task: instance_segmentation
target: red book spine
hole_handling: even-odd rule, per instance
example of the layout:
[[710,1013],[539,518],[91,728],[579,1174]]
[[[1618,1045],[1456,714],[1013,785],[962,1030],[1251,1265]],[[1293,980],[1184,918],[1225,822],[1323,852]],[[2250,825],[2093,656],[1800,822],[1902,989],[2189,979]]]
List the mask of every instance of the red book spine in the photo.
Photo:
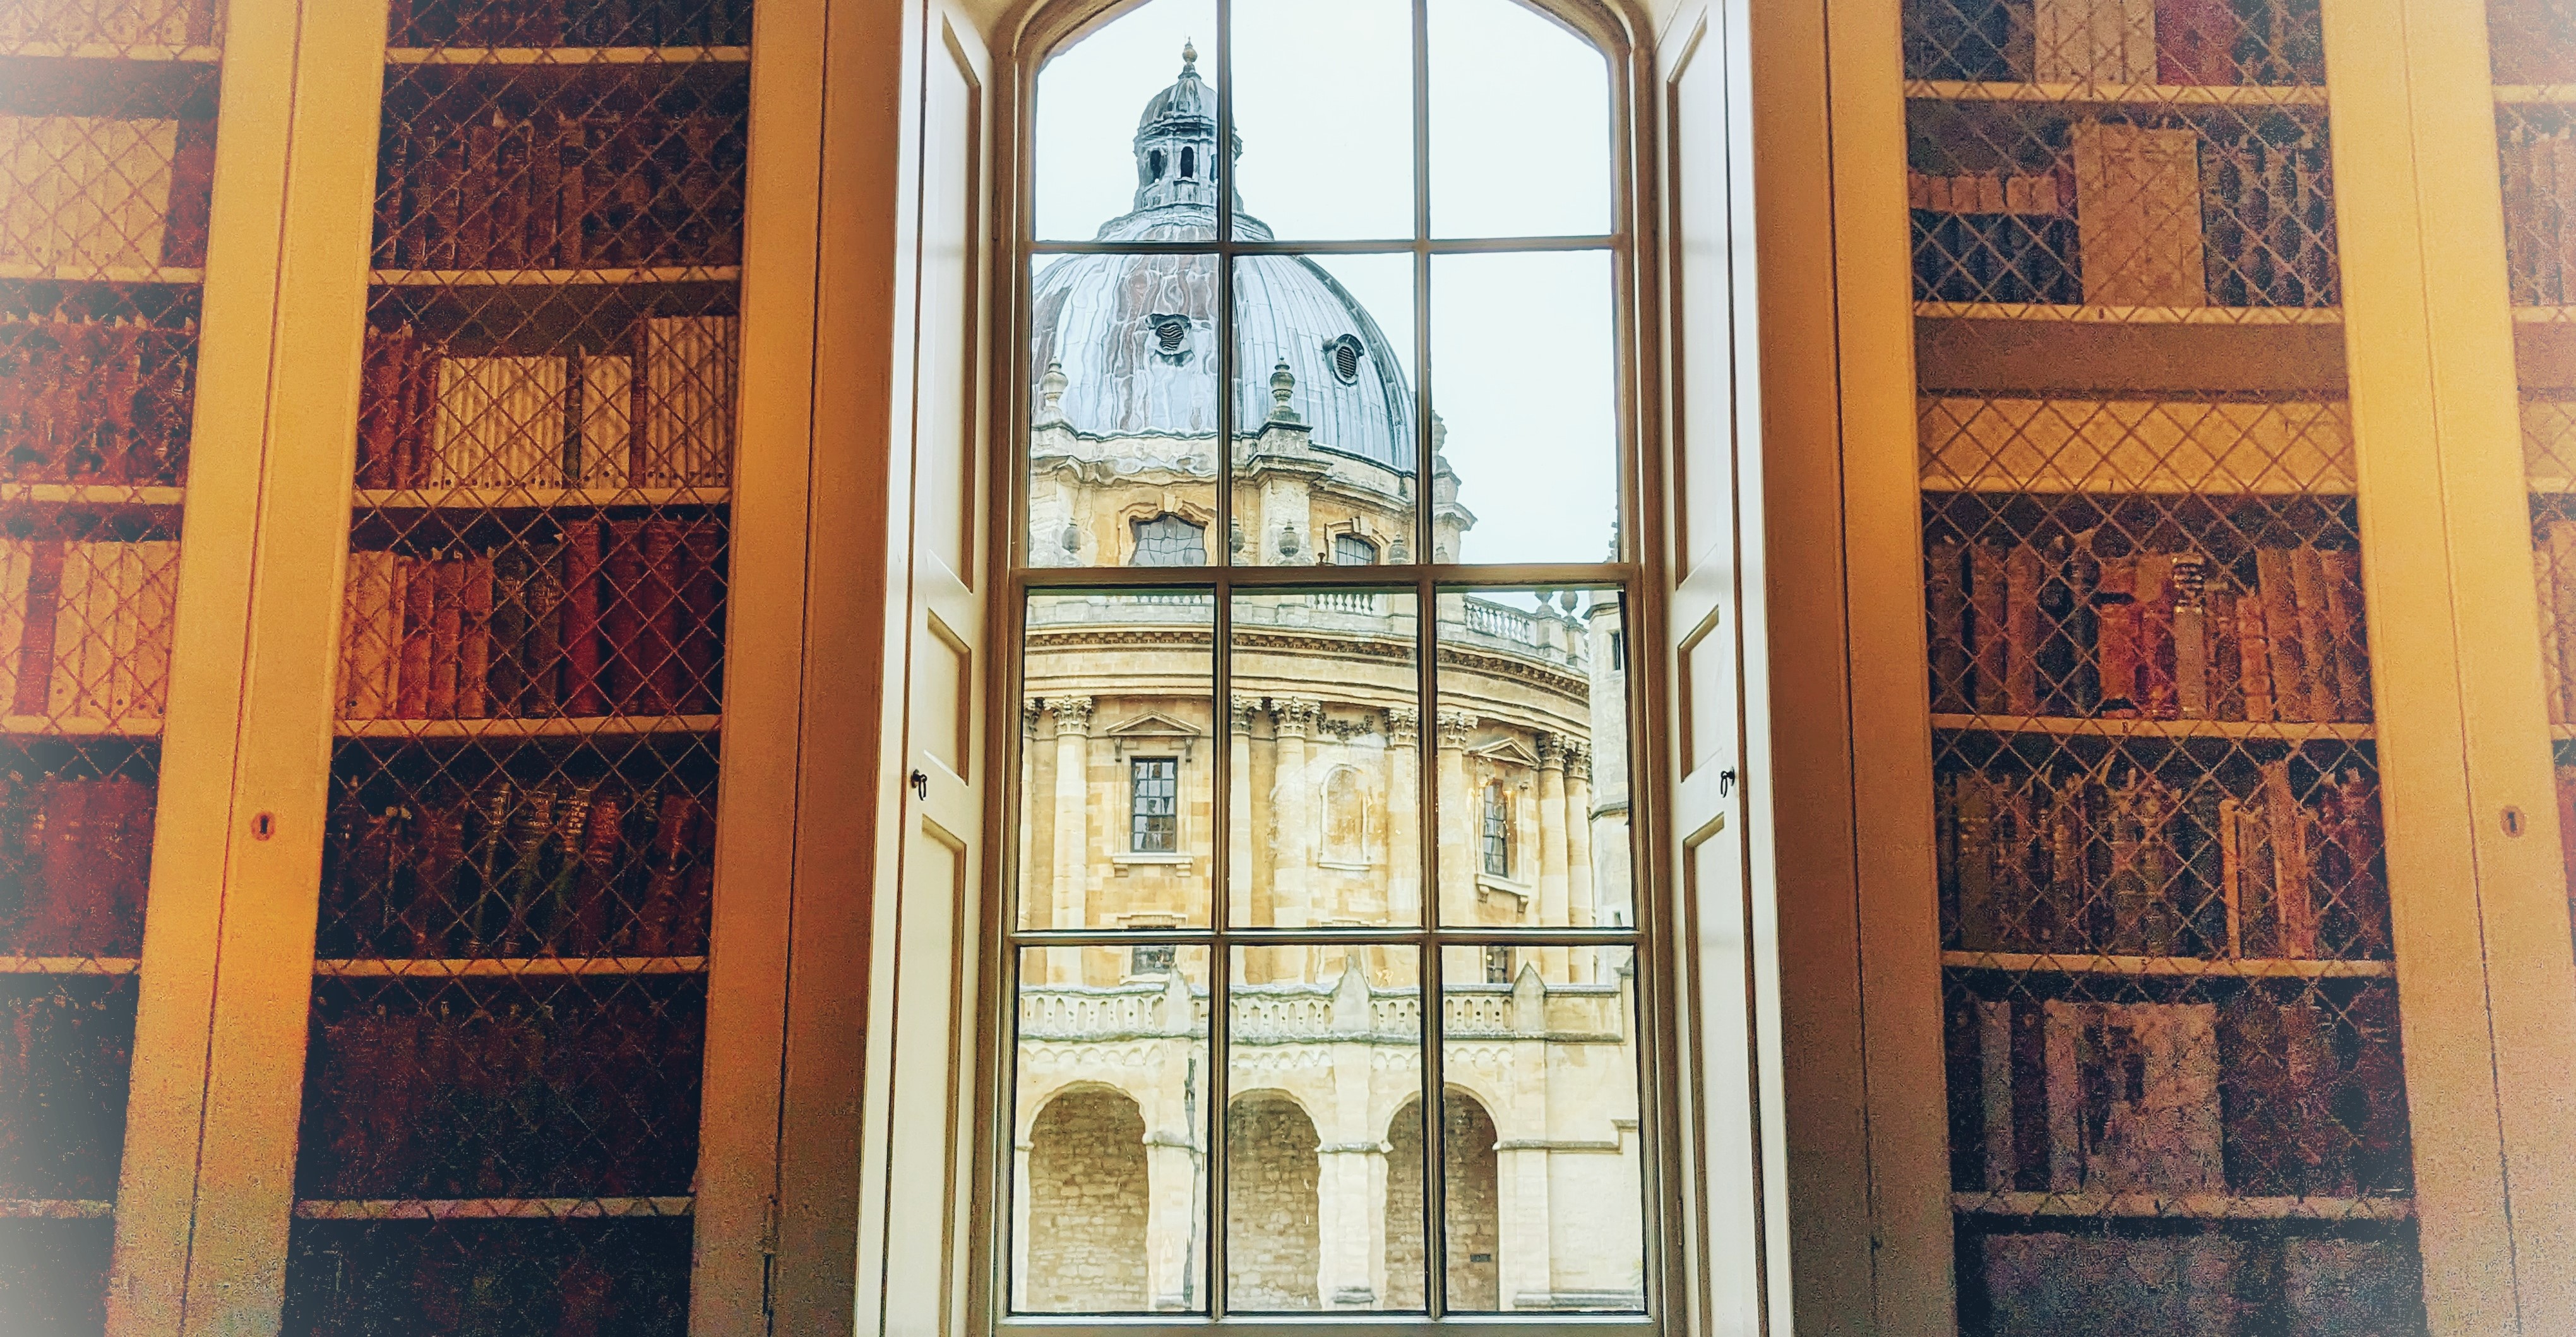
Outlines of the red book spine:
[[193,269],[205,265],[210,209],[216,126],[212,119],[185,119],[178,121],[163,243],[162,264]]
[[2141,675],[2140,715],[2147,718],[2172,719],[2181,717],[2177,686],[2177,648],[2174,624],[2173,558],[2166,554],[2140,557],[2134,594],[2138,618],[2138,653]]
[[461,586],[459,602],[460,636],[457,682],[457,717],[471,719],[484,718],[492,714],[489,689],[492,643],[491,630],[494,590],[493,558],[488,554],[479,554],[453,563]]
[[640,577],[635,593],[639,609],[636,658],[640,671],[634,714],[665,715],[676,713],[683,688],[682,669],[678,649],[683,633],[680,591],[686,584],[681,567],[685,554],[679,542],[679,527],[674,522],[657,519],[644,522],[641,530]]
[[688,523],[683,534],[682,634],[679,651],[682,678],[680,712],[684,714],[710,714],[720,710],[724,588],[722,569],[724,531],[717,521],[701,520]]
[[94,886],[90,857],[93,841],[90,817],[91,784],[50,775],[39,783],[35,854],[39,870],[31,899],[25,950],[34,955],[73,955],[106,936],[107,921]]
[[2097,656],[2100,679],[2099,711],[2104,717],[2125,718],[2138,716],[2139,689],[2138,612],[2134,596],[2136,561],[2130,557],[2103,560],[2099,584],[2093,597],[2097,616]]
[[2154,10],[2159,82],[2170,85],[2232,85],[2243,81],[2232,53],[2242,23],[2229,0],[2156,0]]
[[409,335],[407,328],[397,331],[367,330],[362,355],[362,391],[357,459],[357,485],[364,489],[389,489],[397,486],[398,466],[397,452],[404,406],[403,381]]
[[432,626],[434,619],[435,591],[430,562],[408,557],[397,558],[403,577],[402,635],[397,668],[396,717],[410,719],[429,719],[429,698],[432,669]]
[[645,618],[641,603],[644,570],[640,521],[609,521],[603,549],[600,614],[600,632],[609,708],[618,713],[640,713],[646,674],[642,643]]
[[406,338],[403,345],[402,382],[403,405],[395,450],[395,487],[416,488],[426,480],[437,406],[436,376],[439,350],[426,341],[415,336]]
[[100,782],[100,793],[93,796],[93,810],[103,808],[110,821],[102,824],[101,860],[106,904],[113,928],[99,950],[115,956],[139,955],[156,817],[156,795],[153,787],[126,776]]
[[434,591],[430,610],[429,677],[427,688],[427,718],[450,719],[457,717],[459,678],[462,650],[464,560],[442,556],[426,566]]
[[563,657],[562,699],[565,714],[578,717],[606,715],[608,702],[602,692],[599,636],[601,615],[600,592],[601,541],[597,520],[568,521],[562,526],[563,594],[561,609],[561,641]]
[[140,328],[119,322],[113,325],[91,325],[88,332],[99,348],[92,375],[100,393],[101,430],[98,448],[102,454],[101,469],[107,481],[118,483],[148,482],[154,471],[151,465],[138,460],[135,407],[140,387],[136,337]]
[[60,539],[43,539],[34,545],[15,699],[11,713],[34,716],[48,714],[60,586],[66,547]]

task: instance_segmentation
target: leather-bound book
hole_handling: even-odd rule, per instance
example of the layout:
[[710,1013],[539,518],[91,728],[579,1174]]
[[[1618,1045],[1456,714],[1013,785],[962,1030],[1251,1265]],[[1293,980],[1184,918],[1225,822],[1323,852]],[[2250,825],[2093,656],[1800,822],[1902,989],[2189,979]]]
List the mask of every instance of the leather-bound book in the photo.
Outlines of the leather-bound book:
[[2340,720],[2342,689],[2338,681],[2338,660],[2328,604],[2329,583],[2318,550],[2311,544],[2303,544],[2289,553],[2293,592],[2299,625],[2303,682],[2307,697],[2307,718],[2318,721]]
[[562,588],[561,617],[562,671],[560,685],[562,713],[578,717],[593,717],[608,714],[602,671],[600,636],[602,613],[600,579],[602,551],[599,521],[589,519],[566,521],[562,527]]
[[490,119],[478,119],[461,130],[466,155],[463,176],[456,268],[471,270],[496,268],[499,261],[496,214],[503,206],[504,183],[500,173],[499,154],[507,121],[496,109]]
[[2042,638],[2038,600],[2044,582],[2042,558],[2037,550],[2026,543],[2013,547],[2006,558],[2005,646],[2006,656],[2004,680],[2007,713],[2020,718],[2040,714],[2040,693],[2037,675],[2037,656]]
[[1968,610],[1962,587],[1962,546],[1955,538],[1934,539],[1927,560],[1927,603],[1932,703],[1934,713],[1965,713],[1971,709],[1972,697],[1968,680]]
[[2262,596],[2257,589],[2237,587],[2232,592],[2236,631],[2232,644],[2221,653],[2236,662],[2239,670],[2236,682],[2242,704],[2241,719],[2253,722],[2270,722],[2277,717],[2271,686],[2269,639]]
[[527,544],[512,539],[481,559],[490,565],[491,606],[486,625],[489,650],[486,678],[489,714],[495,718],[520,716],[528,672],[526,655],[528,626],[527,588],[533,566]]
[[562,159],[556,264],[565,269],[581,269],[593,263],[588,231],[592,228],[591,181],[588,167],[595,139],[593,128],[580,116],[564,116],[556,128],[557,151]]
[[2063,955],[2088,954],[2097,949],[2091,918],[2093,880],[2087,855],[2094,840],[2095,824],[2087,807],[2086,783],[2080,775],[2063,777],[2052,783],[2042,781],[2046,807],[2043,831],[2046,843],[2047,881],[2032,917],[2034,935],[2045,945],[2041,949]]
[[680,543],[680,526],[674,521],[655,519],[644,521],[639,532],[639,579],[635,595],[639,612],[635,656],[640,672],[633,713],[664,716],[676,712],[683,688],[680,654],[683,637],[682,591],[687,582],[683,566],[687,553]]
[[2140,713],[2139,612],[2134,595],[2138,560],[2128,557],[2104,558],[2092,600],[2095,629],[2094,663],[2099,685],[2097,713],[2110,718],[2136,718]]
[[1958,800],[1961,777],[1958,773],[1936,774],[1934,780],[1934,803],[1937,913],[1942,944],[1946,950],[1959,947],[1959,895]]
[[530,568],[524,591],[526,628],[519,652],[525,676],[518,699],[517,714],[534,719],[554,714],[560,706],[565,660],[562,637],[564,588],[563,581],[564,548],[560,543],[528,544]]
[[525,229],[526,263],[534,269],[562,268],[561,253],[563,222],[565,168],[562,129],[563,115],[550,109],[541,111],[527,121],[529,173],[524,187],[528,201]]
[[2073,558],[2065,538],[2053,539],[2042,559],[2043,577],[2036,590],[2038,637],[2033,657],[2038,699],[2035,713],[2053,716],[2069,716],[2086,713],[2086,706],[2078,706],[2075,680],[2079,651],[2077,615],[2080,609],[2085,620],[2082,650],[2090,650],[2089,586],[2080,596],[2069,578]]
[[2268,803],[2260,792],[2235,804],[2234,845],[2235,870],[2231,882],[2235,898],[2238,955],[2252,959],[2270,959],[2282,956],[2280,941],[2276,862],[2273,855]]
[[1992,717],[2009,713],[2008,674],[2008,587],[2006,550],[1998,545],[1978,543],[1965,545],[1969,561],[1968,603],[1966,632],[1972,652],[1969,698],[1974,711]]
[[2563,713],[2570,721],[2576,721],[2576,522],[2554,519],[2545,527],[2552,569],[2556,576],[2554,608],[2559,647],[2561,674],[2556,686],[2561,696]]
[[621,714],[644,713],[639,704],[644,698],[646,665],[642,656],[643,625],[647,615],[640,601],[646,572],[642,539],[645,522],[637,520],[603,521],[599,617],[603,687],[609,712]]
[[629,809],[628,798],[619,792],[594,791],[587,815],[587,827],[580,835],[579,872],[575,885],[572,920],[563,949],[567,955],[590,956],[614,952],[617,937],[624,929],[624,907],[621,887],[625,847],[623,831]]
[[2350,923],[2346,954],[2376,958],[2385,957],[2393,947],[2388,894],[2380,873],[2384,838],[2377,787],[2357,768],[2347,768],[2335,782],[2351,861],[2350,880],[2342,902]]
[[2336,671],[2338,719],[2365,722],[2373,717],[2373,696],[2368,654],[2364,599],[2357,552],[2347,550],[2319,550],[2326,606],[2326,619]]
[[2556,619],[2556,579],[2550,552],[2545,544],[2533,548],[2532,565],[2538,600],[2540,644],[2542,654],[2544,695],[2549,722],[2554,725],[2568,723],[2565,695],[2561,688],[2565,675]]
[[2040,845],[2032,785],[2024,779],[1996,781],[1992,786],[1992,911],[1999,950],[2024,951],[2040,946],[2030,928],[2030,915],[2038,896],[2031,873]]
[[467,804],[461,795],[436,795],[420,804],[415,839],[415,894],[411,902],[412,956],[444,957],[460,939],[458,931],[465,904],[460,898],[467,862],[466,831]]
[[400,488],[416,488],[428,483],[433,462],[433,447],[439,413],[438,391],[439,369],[444,359],[442,347],[417,338],[407,347],[404,377],[406,407],[397,452]]
[[362,345],[362,381],[356,483],[360,489],[390,489],[398,486],[399,468],[397,450],[404,409],[402,383],[411,333],[407,326],[392,331],[368,329]]
[[2303,632],[2300,624],[2290,552],[2268,548],[2257,552],[2258,586],[2262,602],[2275,711],[2279,719],[2290,721],[2312,720],[2310,682],[2305,660]]
[[17,713],[18,684],[30,612],[30,587],[37,544],[31,539],[0,535],[0,713]]
[[461,660],[464,604],[463,579],[465,563],[461,557],[443,553],[424,564],[432,591],[429,608],[428,679],[425,696],[425,719],[452,719],[457,717]]
[[15,694],[11,713],[27,716],[47,715],[53,679],[60,595],[66,558],[66,544],[59,539],[39,539],[32,542]]
[[177,121],[168,197],[168,221],[163,233],[160,262],[165,265],[186,268],[202,267],[205,262],[211,194],[216,126],[211,119],[182,119]]
[[2099,884],[2099,894],[2109,913],[2109,929],[2100,946],[2111,954],[2134,955],[2144,954],[2148,909],[2155,895],[2140,870],[2141,831],[2139,778],[2135,776],[2105,786],[2105,824],[2107,855],[2105,875]]
[[433,624],[435,619],[436,585],[433,561],[406,555],[397,555],[397,586],[402,597],[401,640],[397,654],[395,716],[404,719],[429,719]]
[[157,787],[124,775],[99,779],[91,801],[101,840],[93,855],[97,867],[91,882],[108,918],[107,934],[94,950],[107,956],[138,956],[142,940],[157,811]]
[[2178,655],[2174,580],[2175,558],[2168,554],[2142,554],[2138,557],[2133,593],[2136,611],[2136,651],[2139,664],[2139,713],[2143,718],[2170,719],[2182,717],[2178,689]]
[[493,557],[487,553],[477,553],[453,561],[459,584],[459,638],[456,715],[465,719],[485,718],[494,714],[489,682],[493,649],[494,577]]
[[2157,54],[2157,81],[2169,85],[2225,86],[2240,82],[2240,70],[2234,58],[2234,48],[2244,26],[2230,0],[2157,0],[2154,9],[2154,37]]
[[2312,815],[2304,810],[2291,788],[2286,760],[2261,763],[2262,793],[2271,840],[2277,912],[2279,955],[2296,960],[2317,956],[2317,919],[2309,848],[2313,825]]
[[1999,918],[1995,900],[1993,834],[1993,792],[1984,776],[1964,773],[1955,778],[1958,789],[1958,940],[1961,951],[1988,952],[2000,948]]
[[702,806],[687,791],[671,790],[662,795],[646,863],[645,891],[637,911],[631,950],[639,956],[669,956],[685,927],[685,892],[698,841],[696,829],[702,817]]
[[57,956],[74,954],[102,935],[107,923],[86,860],[96,836],[89,811],[93,788],[85,781],[49,775],[36,784],[35,815],[29,834],[37,871],[30,890],[27,926],[19,951],[30,955]]
[[380,134],[374,204],[374,262],[378,267],[408,269],[421,267],[422,247],[419,212],[420,165],[414,161],[417,136],[411,123],[388,119]]
[[531,190],[534,167],[531,123],[523,117],[496,118],[492,164],[492,195],[483,202],[481,210],[492,217],[493,240],[489,268],[516,269],[529,267],[534,251],[529,234],[534,211]]
[[724,564],[725,530],[720,521],[698,520],[685,523],[681,531],[683,584],[681,589],[680,714],[714,714],[721,705],[724,637]]
[[2233,815],[2222,811],[2224,796],[2216,784],[2205,781],[2193,786],[2181,804],[2177,828],[2182,863],[2181,890],[2186,928],[2185,954],[2203,958],[2222,958],[2234,955],[2230,913],[2231,902],[2225,891],[2227,838],[2224,825]]

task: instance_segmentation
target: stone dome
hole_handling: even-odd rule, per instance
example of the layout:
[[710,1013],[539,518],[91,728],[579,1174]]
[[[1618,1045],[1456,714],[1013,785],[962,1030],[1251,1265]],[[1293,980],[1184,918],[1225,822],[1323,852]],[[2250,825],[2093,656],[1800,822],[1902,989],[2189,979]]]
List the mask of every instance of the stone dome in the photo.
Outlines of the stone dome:
[[[1031,420],[1097,436],[1211,436],[1216,430],[1216,262],[1214,256],[1178,254],[1077,254],[1056,257],[1035,278],[1032,297]],[[1398,354],[1364,306],[1319,266],[1301,256],[1240,256],[1236,276],[1235,428],[1240,437],[1256,436],[1273,412],[1272,372],[1284,361],[1295,381],[1290,407],[1311,431],[1310,446],[1410,473],[1414,462],[1413,401]],[[1216,183],[1208,178],[1215,145],[1213,100],[1187,51],[1181,76],[1148,103],[1134,139],[1139,182],[1133,211],[1103,224],[1100,241],[1201,242],[1214,238]],[[1239,239],[1270,240],[1270,229],[1241,210],[1238,200],[1233,225]],[[1064,376],[1064,391],[1051,412],[1041,386],[1051,365]]]

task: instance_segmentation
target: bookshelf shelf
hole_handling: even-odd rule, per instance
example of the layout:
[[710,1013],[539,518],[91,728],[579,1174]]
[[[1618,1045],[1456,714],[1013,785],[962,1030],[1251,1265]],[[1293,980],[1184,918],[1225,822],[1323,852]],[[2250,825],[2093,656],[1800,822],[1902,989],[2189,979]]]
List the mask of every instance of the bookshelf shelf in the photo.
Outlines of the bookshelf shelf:
[[2192,719],[2075,718],[1937,713],[1931,717],[1935,730],[2052,735],[2061,736],[2086,735],[2119,738],[2227,738],[2297,743],[2313,741],[2366,741],[2374,737],[2374,726],[2368,723],[2247,721]]
[[488,978],[677,975],[705,974],[708,964],[705,956],[558,958],[554,957],[437,959],[431,958],[380,958],[316,959],[313,973],[325,978]]
[[224,49],[218,45],[185,45],[161,44],[121,45],[105,43],[28,43],[12,47],[9,55],[22,59],[106,60],[143,63],[194,63],[211,64],[220,62]]
[[2501,105],[2576,105],[2576,84],[2499,84],[2494,87],[2494,100]]
[[2379,960],[2299,959],[2240,959],[2110,955],[2075,956],[2034,953],[1943,951],[1944,968],[2077,975],[2149,976],[2177,978],[2300,979],[2394,978],[2394,962]]
[[389,65],[498,66],[554,66],[578,68],[606,65],[748,64],[751,49],[743,46],[618,47],[444,47],[389,47],[385,57]]
[[2275,477],[2260,477],[2247,486],[2232,479],[2226,489],[2211,488],[2184,477],[2169,474],[2143,478],[2121,478],[2108,481],[2065,476],[1959,475],[1945,473],[1921,477],[1921,491],[1929,497],[1963,494],[2000,495],[2082,495],[2096,497],[2139,496],[2219,498],[2228,497],[2347,497],[2353,495],[2348,479],[2329,480],[2339,486],[2314,487]]
[[685,716],[611,716],[429,720],[419,719],[384,719],[340,720],[335,726],[335,736],[348,739],[451,740],[649,735],[654,734],[702,734],[717,732],[722,717],[715,715]]
[[88,976],[124,976],[136,974],[140,959],[129,957],[51,956],[0,955],[0,975]]
[[1946,80],[1908,80],[1904,93],[1909,100],[2051,104],[2146,105],[2169,108],[2210,107],[2325,107],[2327,89],[2317,85],[2233,85],[2105,84],[2066,82],[2009,82]]
[[2066,305],[2031,303],[1977,303],[1917,301],[1913,308],[1918,319],[1998,320],[2118,325],[2283,326],[2340,325],[2343,318],[2339,307],[2247,306],[2159,306]]
[[113,1217],[114,1203],[108,1200],[64,1199],[0,1199],[0,1219],[34,1220],[92,1220]]
[[162,731],[162,721],[159,717],[111,719],[92,717],[66,717],[27,715],[0,715],[0,736],[157,739]]
[[740,278],[739,266],[678,266],[637,268],[449,270],[377,269],[370,272],[370,282],[380,286],[405,287],[564,287],[709,283],[736,283]]
[[115,484],[33,483],[0,482],[0,504],[16,504],[174,507],[185,503],[185,489],[180,487],[134,486]]
[[2519,324],[2552,326],[2576,324],[2576,306],[2552,305],[2519,305],[2512,308],[2514,321]]
[[[496,511],[573,509],[707,507],[729,504],[729,487],[712,487],[560,489],[534,488],[489,488],[360,490],[355,493],[355,507],[371,511]],[[0,501],[9,495],[0,490]]]
[[73,267],[0,261],[0,280],[78,283],[197,286],[202,285],[204,272],[201,268],[159,266],[109,266],[87,265]]
[[2415,1216],[2412,1199],[2377,1197],[2270,1197],[2206,1194],[2002,1192],[1954,1192],[1951,1205],[1958,1214],[1989,1218],[2158,1219],[2233,1221],[2311,1220],[2324,1222],[2407,1221]]
[[297,1219],[341,1221],[545,1220],[689,1216],[695,1203],[689,1196],[651,1197],[298,1200],[293,1207]]

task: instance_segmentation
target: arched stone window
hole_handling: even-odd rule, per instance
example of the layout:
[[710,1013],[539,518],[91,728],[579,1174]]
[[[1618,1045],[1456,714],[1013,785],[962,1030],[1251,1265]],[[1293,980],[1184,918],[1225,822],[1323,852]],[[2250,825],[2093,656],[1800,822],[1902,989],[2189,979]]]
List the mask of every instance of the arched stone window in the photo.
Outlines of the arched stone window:
[[1323,824],[1322,856],[1328,863],[1361,864],[1368,860],[1367,835],[1368,796],[1365,777],[1356,767],[1340,766],[1326,776],[1322,790]]
[[1132,521],[1134,543],[1131,564],[1139,566],[1201,566],[1208,561],[1204,527],[1175,514],[1165,513],[1149,519]]
[[1058,1095],[1039,1113],[1031,1128],[1027,1161],[1028,1267],[1020,1304],[1040,1312],[1133,1312],[1148,1308],[1146,1253],[1148,1207],[1144,1124],[1136,1101],[1113,1089],[1085,1088]]
[[1480,845],[1482,871],[1487,875],[1499,878],[1511,878],[1513,871],[1513,819],[1511,795],[1502,781],[1489,782],[1484,792],[1481,813]]

